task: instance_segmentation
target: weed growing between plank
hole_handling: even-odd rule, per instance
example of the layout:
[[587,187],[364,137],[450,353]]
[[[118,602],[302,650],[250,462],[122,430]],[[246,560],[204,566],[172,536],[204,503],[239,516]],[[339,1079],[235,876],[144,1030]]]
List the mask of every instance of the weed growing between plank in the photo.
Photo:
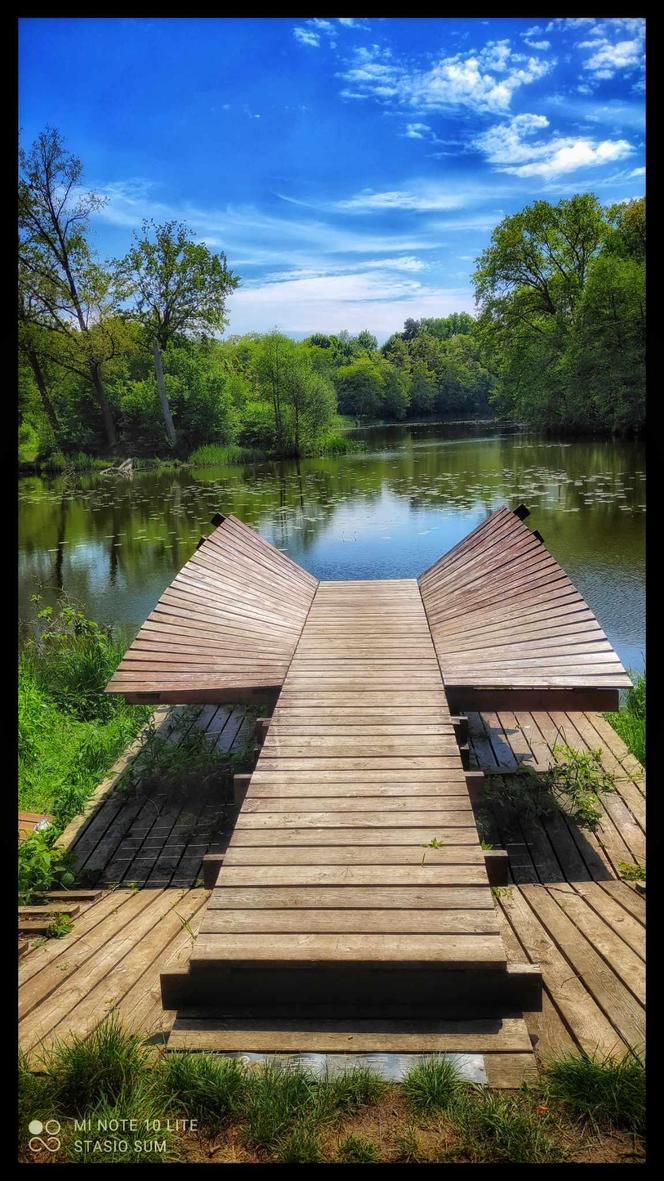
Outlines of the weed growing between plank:
[[564,744],[553,746],[554,764],[545,771],[536,771],[526,766],[521,773],[497,777],[489,775],[485,779],[481,806],[478,816],[478,827],[483,840],[493,819],[500,823],[501,818],[508,823],[519,818],[534,821],[563,812],[579,827],[595,831],[602,818],[601,795],[616,791],[613,778],[602,765],[600,750],[582,752]]
[[[369,1069],[354,1069],[318,1077],[300,1066],[274,1063],[248,1066],[237,1059],[212,1054],[178,1053],[150,1056],[149,1047],[110,1018],[85,1040],[74,1038],[41,1055],[41,1073],[34,1074],[22,1058],[19,1075],[20,1160],[24,1161],[147,1163],[176,1161],[201,1162],[357,1163],[388,1162],[546,1163],[569,1160],[635,1159],[632,1137],[644,1129],[644,1068],[639,1058],[593,1060],[583,1055],[568,1056],[546,1068],[539,1086],[510,1093],[496,1092],[462,1081],[450,1060],[437,1055],[413,1068],[400,1085],[388,1084]],[[29,1123],[54,1119],[62,1124],[59,1153],[31,1152]],[[110,1142],[107,1152],[94,1147],[100,1138]],[[137,1125],[130,1134],[122,1129],[130,1119]],[[636,1157],[643,1151],[637,1138]]]

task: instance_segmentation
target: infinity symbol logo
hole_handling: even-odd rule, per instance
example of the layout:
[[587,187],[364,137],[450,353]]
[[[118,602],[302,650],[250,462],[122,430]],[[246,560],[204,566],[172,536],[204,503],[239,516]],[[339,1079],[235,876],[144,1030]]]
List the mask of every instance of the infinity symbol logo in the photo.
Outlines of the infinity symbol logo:
[[[61,1145],[61,1141],[58,1137],[61,1127],[59,1121],[52,1119],[43,1124],[40,1120],[32,1120],[29,1125],[29,1130],[32,1135],[29,1141],[29,1150],[35,1153],[43,1149],[49,1152],[53,1153],[58,1151]],[[45,1132],[48,1139],[43,1139],[41,1134]]]

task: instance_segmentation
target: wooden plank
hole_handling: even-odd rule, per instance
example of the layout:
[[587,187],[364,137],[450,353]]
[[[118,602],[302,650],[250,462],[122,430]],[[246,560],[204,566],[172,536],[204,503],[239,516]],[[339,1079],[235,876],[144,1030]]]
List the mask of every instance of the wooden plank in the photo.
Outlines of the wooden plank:
[[516,1018],[504,1018],[499,1021],[458,1021],[370,1020],[358,1018],[351,1021],[315,1020],[300,1019],[295,1022],[275,1019],[268,1021],[203,1016],[199,1017],[178,1016],[169,1041],[169,1049],[202,1049],[223,1053],[271,1052],[282,1053],[314,1051],[337,1053],[342,1052],[420,1052],[429,1053],[458,1052],[481,1052],[491,1056],[511,1053],[529,1056],[530,1044],[523,1021]]
[[397,936],[373,932],[370,939],[365,935],[308,933],[257,935],[199,935],[192,953],[192,964],[205,960],[216,960],[250,962],[265,961],[277,963],[295,960],[309,964],[331,961],[335,962],[442,963],[451,964],[459,968],[473,964],[504,965],[506,958],[500,935],[472,935],[401,934]]

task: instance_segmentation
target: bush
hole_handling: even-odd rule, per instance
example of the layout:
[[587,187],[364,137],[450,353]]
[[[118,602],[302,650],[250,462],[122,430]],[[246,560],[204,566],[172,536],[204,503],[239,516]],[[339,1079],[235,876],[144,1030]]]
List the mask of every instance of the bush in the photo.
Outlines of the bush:
[[616,791],[613,778],[603,767],[601,760],[601,750],[581,752],[561,743],[553,747],[554,765],[545,771],[536,771],[527,767],[524,774],[503,776],[498,782],[488,778],[484,790],[483,801],[498,819],[502,813],[508,820],[519,817],[534,820],[564,811],[577,826],[595,830],[601,819],[600,794]]

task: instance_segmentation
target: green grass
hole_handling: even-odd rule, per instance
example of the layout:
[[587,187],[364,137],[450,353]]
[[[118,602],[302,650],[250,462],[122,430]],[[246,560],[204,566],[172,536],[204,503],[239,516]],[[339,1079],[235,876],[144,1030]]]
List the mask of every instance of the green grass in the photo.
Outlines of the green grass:
[[646,762],[646,741],[645,737],[646,721],[646,679],[645,674],[631,673],[634,684],[626,696],[625,707],[618,712],[606,713],[605,717],[625,743],[631,753],[645,766]]
[[645,1127],[645,1065],[638,1054],[629,1051],[622,1057],[577,1054],[561,1057],[547,1064],[543,1083],[546,1094],[556,1102],[564,1105],[570,1113],[589,1122],[596,1128],[624,1128],[641,1134]]
[[[72,1037],[43,1052],[34,1074],[23,1057],[19,1063],[19,1118],[22,1159],[33,1160],[28,1148],[30,1120],[58,1119],[62,1126],[62,1150],[56,1161],[95,1163],[167,1162],[186,1158],[190,1141],[172,1125],[179,1118],[199,1121],[193,1146],[198,1163],[207,1141],[215,1150],[224,1143],[243,1146],[244,1159],[289,1164],[318,1162],[371,1163],[379,1159],[479,1163],[542,1164],[569,1159],[574,1142],[585,1151],[589,1135],[642,1133],[644,1125],[644,1070],[635,1054],[620,1060],[575,1055],[550,1063],[539,1085],[509,1095],[462,1082],[445,1058],[435,1056],[409,1072],[400,1087],[389,1084],[368,1070],[358,1068],[320,1077],[297,1065],[266,1063],[250,1068],[238,1060],[212,1054],[176,1053],[154,1058],[142,1038],[126,1031],[110,1016],[86,1038]],[[137,1119],[140,1128],[130,1133],[97,1130],[97,1121]],[[111,1151],[101,1155],[81,1141],[124,1137],[128,1145],[111,1143]],[[92,1120],[92,1127],[76,1131],[73,1120]],[[147,1148],[134,1146],[134,1139],[158,1141]],[[145,1127],[145,1121],[158,1121],[158,1128]],[[352,1122],[361,1114],[362,1128]]]
[[619,862],[618,867],[620,877],[625,881],[646,881],[646,868],[645,864],[635,863]]
[[460,1138],[460,1148],[471,1162],[481,1163],[542,1164],[561,1160],[563,1153],[551,1124],[550,1118],[529,1106],[526,1097],[510,1097],[477,1088],[469,1088],[458,1094],[450,1113],[454,1128]]
[[338,1161],[345,1163],[376,1163],[378,1159],[378,1152],[373,1142],[366,1137],[351,1134],[339,1142],[338,1149]]
[[[150,707],[130,706],[123,699],[104,694],[104,688],[122,655],[122,648],[108,630],[97,626],[66,602],[56,615],[49,608],[39,612],[40,632],[28,641],[20,655],[18,684],[19,809],[53,815],[53,826],[44,833],[32,833],[19,848],[19,891],[46,890],[54,882],[63,885],[62,874],[69,872],[62,852],[52,848],[58,833],[78,814],[100,780],[150,717]],[[49,878],[49,861],[54,869]]]
[[188,458],[188,463],[193,466],[203,467],[210,466],[223,466],[259,460],[268,458],[267,454],[253,449],[245,448],[235,444],[224,445],[214,444],[206,444],[196,449]]
[[44,1054],[41,1064],[50,1083],[50,1092],[55,1109],[64,1114],[76,1116],[95,1108],[101,1104],[113,1104],[146,1080],[148,1062],[147,1053],[140,1037],[126,1032],[114,1016],[109,1016],[85,1039],[73,1034],[67,1041],[60,1040]]
[[402,1091],[409,1106],[419,1113],[427,1113],[448,1110],[459,1093],[463,1085],[454,1063],[442,1056],[428,1059],[412,1068],[405,1077],[402,1084]]
[[155,1094],[160,1100],[163,1108],[196,1120],[215,1131],[231,1116],[239,1113],[246,1098],[247,1088],[246,1071],[238,1060],[208,1054],[188,1053],[165,1054],[154,1073]]

